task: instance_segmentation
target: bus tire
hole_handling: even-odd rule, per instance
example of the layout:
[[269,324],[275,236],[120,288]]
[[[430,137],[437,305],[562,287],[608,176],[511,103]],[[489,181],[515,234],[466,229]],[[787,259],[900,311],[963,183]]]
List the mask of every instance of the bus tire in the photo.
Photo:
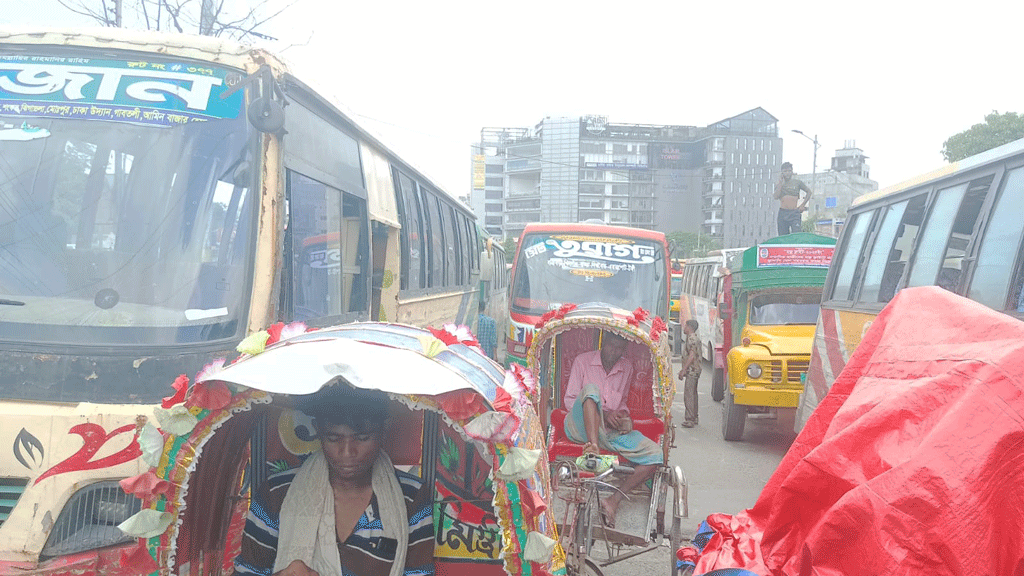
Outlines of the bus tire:
[[731,390],[726,390],[723,405],[722,430],[723,438],[727,441],[737,441],[741,439],[743,434],[747,412],[746,406],[735,404],[734,399],[734,395]]
[[724,368],[714,368],[713,373],[711,391],[711,397],[715,402],[719,402],[723,401],[724,395]]

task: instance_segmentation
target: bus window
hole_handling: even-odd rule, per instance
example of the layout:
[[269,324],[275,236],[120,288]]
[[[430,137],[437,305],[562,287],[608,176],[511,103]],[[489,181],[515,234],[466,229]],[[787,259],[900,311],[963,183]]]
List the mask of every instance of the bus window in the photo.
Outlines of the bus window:
[[368,288],[369,242],[368,222],[365,200],[354,195],[344,194],[342,206],[343,212],[343,237],[341,257],[341,276],[344,312],[366,312],[368,308],[367,292]]
[[865,271],[859,295],[860,302],[888,302],[894,296],[906,265],[913,242],[922,222],[927,194],[923,194],[885,208],[880,229],[873,242],[869,259]]
[[415,182],[407,176],[396,171],[395,183],[399,189],[400,198],[398,204],[402,211],[402,227],[401,231],[403,270],[400,285],[400,289],[418,289],[426,286],[425,274],[425,252],[423,242],[425,234],[422,214],[420,210],[417,191]]
[[342,298],[340,277],[340,204],[341,192],[296,172],[288,171],[289,222],[288,227],[291,240],[291,274],[292,278],[291,317],[296,320],[307,321],[323,318],[338,316],[342,313]]
[[1013,294],[1008,294],[1015,260],[1020,258],[1022,233],[1024,226],[1024,168],[1018,168],[1009,172],[1004,189],[990,217],[977,259],[976,267],[973,272],[968,297],[997,310],[1019,310],[1020,292],[1019,278]]
[[[876,302],[889,302],[894,296],[899,287],[900,282],[909,259],[913,245],[924,218],[927,194],[922,194],[909,200],[896,233],[895,241],[891,243],[889,254],[879,284]],[[870,301],[868,297],[862,294],[861,301]]]
[[437,196],[420,186],[421,196],[427,217],[426,221],[429,226],[427,244],[429,248],[428,252],[429,260],[427,273],[428,287],[441,287],[444,283],[445,259],[445,247]]
[[939,191],[919,243],[908,286],[936,285],[956,292],[959,283],[962,261],[986,195],[993,178],[992,174],[983,178]]
[[448,286],[454,286],[458,284],[458,280],[459,264],[457,256],[459,252],[458,239],[454,232],[452,217],[450,206],[447,205],[438,198],[435,200],[438,206],[438,212],[443,233],[443,247],[445,254],[445,266],[443,276],[443,285]]
[[837,269],[836,278],[831,294],[830,299],[835,300],[850,300],[853,275],[859,261],[866,236],[874,211],[856,214],[850,228],[849,238],[842,249],[842,253],[836,255],[832,262],[839,261],[839,265]]
[[898,226],[901,221],[909,201],[904,201],[884,208],[881,226],[872,246],[863,278],[860,294],[861,301],[870,302],[877,302],[880,289],[880,281],[887,263],[888,257]]

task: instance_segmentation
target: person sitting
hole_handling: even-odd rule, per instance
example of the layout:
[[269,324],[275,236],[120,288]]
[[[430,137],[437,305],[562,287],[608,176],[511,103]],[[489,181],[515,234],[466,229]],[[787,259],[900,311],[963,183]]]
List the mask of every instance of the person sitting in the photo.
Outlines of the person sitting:
[[432,490],[415,476],[396,470],[382,447],[386,429],[388,396],[382,392],[356,389],[337,384],[306,398],[302,410],[314,418],[314,428],[323,448],[310,454],[300,468],[274,474],[254,493],[243,534],[240,554],[234,561],[236,574],[299,576],[368,576],[433,575],[434,535],[432,516]]
[[620,335],[604,331],[600,349],[579,354],[573,361],[564,398],[564,405],[568,412],[564,426],[565,435],[574,442],[584,444],[584,454],[598,454],[601,448],[618,454],[635,466],[634,472],[626,478],[618,491],[602,501],[601,508],[603,521],[614,528],[614,518],[621,500],[634,489],[650,478],[664,461],[661,447],[638,431],[632,429],[632,421],[626,404],[633,370],[628,358],[623,357],[628,341]]

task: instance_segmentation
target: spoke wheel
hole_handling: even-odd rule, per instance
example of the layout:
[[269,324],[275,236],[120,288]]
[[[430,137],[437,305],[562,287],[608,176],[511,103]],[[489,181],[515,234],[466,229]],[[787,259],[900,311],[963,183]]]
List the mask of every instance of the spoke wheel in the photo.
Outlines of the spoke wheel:
[[566,562],[566,572],[568,576],[604,576],[603,572],[597,564],[588,558],[581,568],[572,557],[567,557]]

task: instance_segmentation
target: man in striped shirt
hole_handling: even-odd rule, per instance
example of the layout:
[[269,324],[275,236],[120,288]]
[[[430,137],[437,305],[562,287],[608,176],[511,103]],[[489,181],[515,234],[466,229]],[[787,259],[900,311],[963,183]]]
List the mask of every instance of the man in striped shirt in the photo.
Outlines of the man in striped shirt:
[[[377,494],[386,483],[381,481],[381,448],[387,417],[386,394],[341,388],[330,398],[318,398],[303,410],[314,417],[314,424],[323,447],[323,453],[314,452],[302,467],[273,475],[254,493],[245,527],[240,555],[235,559],[236,574],[310,576],[317,573],[321,576],[380,576],[399,574],[413,576],[434,575],[433,556],[432,491],[415,476],[396,470],[384,456],[395,479],[395,501],[399,491],[409,540],[403,554],[398,553],[399,539],[389,537],[397,528],[386,529],[388,514],[381,501],[388,502],[386,493]],[[325,514],[287,520],[299,497],[305,502],[328,502]],[[296,547],[314,549],[311,540],[331,543],[338,551],[321,549],[290,561],[277,557]],[[330,516],[329,502],[333,499],[334,534],[323,534],[316,528],[317,521]],[[323,481],[318,484],[309,478],[317,478],[316,457],[327,464],[321,465]],[[405,566],[392,568],[397,558],[403,556]],[[314,494],[288,494],[297,489]],[[293,547],[285,544],[288,540],[298,540]],[[308,488],[325,484],[322,488]]]

